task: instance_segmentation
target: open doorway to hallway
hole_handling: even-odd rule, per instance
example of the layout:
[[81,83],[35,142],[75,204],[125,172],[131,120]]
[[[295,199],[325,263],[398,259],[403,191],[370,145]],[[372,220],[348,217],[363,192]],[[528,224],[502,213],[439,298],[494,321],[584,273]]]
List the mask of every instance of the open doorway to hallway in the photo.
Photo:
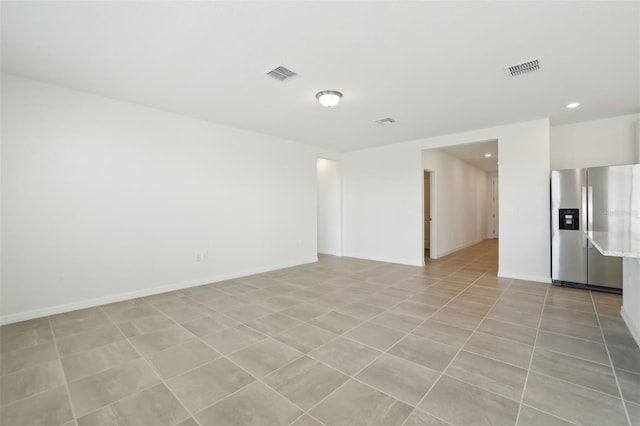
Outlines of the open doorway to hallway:
[[424,187],[424,236],[425,262],[443,257],[488,239],[497,239],[499,235],[498,204],[498,187],[499,183],[498,168],[498,140],[489,141],[424,150],[422,156]]

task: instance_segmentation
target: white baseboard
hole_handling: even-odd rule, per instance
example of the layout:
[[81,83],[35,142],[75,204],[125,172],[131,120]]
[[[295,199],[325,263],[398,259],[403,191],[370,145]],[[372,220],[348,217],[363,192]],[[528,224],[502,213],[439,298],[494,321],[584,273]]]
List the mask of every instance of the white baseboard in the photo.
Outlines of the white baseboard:
[[323,251],[319,250],[318,252],[319,254],[323,254],[337,256],[342,256],[342,254],[340,252],[331,250],[325,250]]
[[498,277],[515,279],[542,283],[549,284],[551,283],[551,278],[546,276],[531,275],[518,273],[506,272],[499,271],[497,275]]
[[439,252],[435,253],[432,250],[431,254],[434,255],[430,258],[434,259],[438,259],[463,249],[477,244],[485,240],[481,238],[481,239],[476,240],[462,245],[452,249],[443,252]]
[[424,260],[413,260],[402,258],[390,258],[372,255],[364,254],[353,253],[351,254],[344,254],[345,257],[351,257],[361,259],[377,261],[389,263],[400,264],[412,266],[424,266]]
[[119,294],[89,299],[43,308],[4,315],[0,316],[0,325],[4,325],[36,318],[68,312],[136,298],[148,296],[217,282],[285,268],[316,262],[318,261],[317,257],[304,259],[295,262],[266,266],[240,272],[226,273],[194,280],[138,290]]
[[638,346],[640,346],[640,329],[638,329],[631,319],[629,314],[623,305],[621,309],[621,315],[623,319],[635,341]]

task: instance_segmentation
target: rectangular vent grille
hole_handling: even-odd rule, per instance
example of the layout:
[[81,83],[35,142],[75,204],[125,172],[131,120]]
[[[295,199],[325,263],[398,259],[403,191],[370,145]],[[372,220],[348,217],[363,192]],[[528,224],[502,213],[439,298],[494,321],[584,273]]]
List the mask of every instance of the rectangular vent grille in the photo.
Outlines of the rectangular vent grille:
[[267,72],[266,75],[267,75],[275,79],[280,81],[284,81],[297,75],[296,73],[282,66],[279,66]]
[[377,123],[383,125],[395,123],[396,121],[395,119],[388,117],[386,118],[384,118],[380,119],[374,121]]
[[532,60],[510,66],[506,67],[505,70],[508,76],[514,77],[517,76],[536,71],[540,70],[540,62],[541,58],[537,58]]

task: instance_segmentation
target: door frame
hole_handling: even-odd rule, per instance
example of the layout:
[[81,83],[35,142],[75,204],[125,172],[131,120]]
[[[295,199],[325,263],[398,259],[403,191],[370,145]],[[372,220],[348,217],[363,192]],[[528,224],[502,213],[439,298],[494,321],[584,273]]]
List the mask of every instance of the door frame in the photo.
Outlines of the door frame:
[[434,225],[437,223],[437,210],[436,181],[437,177],[435,171],[427,169],[423,169],[422,180],[422,225],[422,252],[423,264],[427,264],[424,261],[425,246],[424,242],[425,230],[424,222],[425,210],[424,187],[424,172],[429,173],[430,195],[429,200],[430,214],[431,220],[429,223],[429,231],[430,259],[437,259],[437,226]]

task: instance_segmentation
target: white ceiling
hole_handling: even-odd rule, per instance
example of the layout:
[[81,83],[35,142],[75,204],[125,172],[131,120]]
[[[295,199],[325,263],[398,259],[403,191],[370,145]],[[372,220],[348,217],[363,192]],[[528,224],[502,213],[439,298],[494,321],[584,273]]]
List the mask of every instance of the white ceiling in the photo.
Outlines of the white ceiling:
[[[492,141],[480,142],[477,143],[451,146],[441,148],[439,149],[457,158],[470,164],[475,167],[488,172],[493,172],[498,170],[498,143],[496,139]],[[485,154],[491,154],[491,157],[485,157]]]
[[[160,2],[2,1],[2,69],[7,72],[242,128],[341,151],[352,150],[548,116],[555,125],[640,111],[640,2],[282,2]],[[507,79],[503,67],[542,56],[541,72]],[[342,91],[344,99],[335,109],[321,108],[313,95],[326,88]],[[264,76],[265,71],[282,64],[300,75],[283,83]],[[397,123],[380,127],[373,120],[392,116]],[[583,102],[579,110],[569,111],[563,106],[574,99]]]

